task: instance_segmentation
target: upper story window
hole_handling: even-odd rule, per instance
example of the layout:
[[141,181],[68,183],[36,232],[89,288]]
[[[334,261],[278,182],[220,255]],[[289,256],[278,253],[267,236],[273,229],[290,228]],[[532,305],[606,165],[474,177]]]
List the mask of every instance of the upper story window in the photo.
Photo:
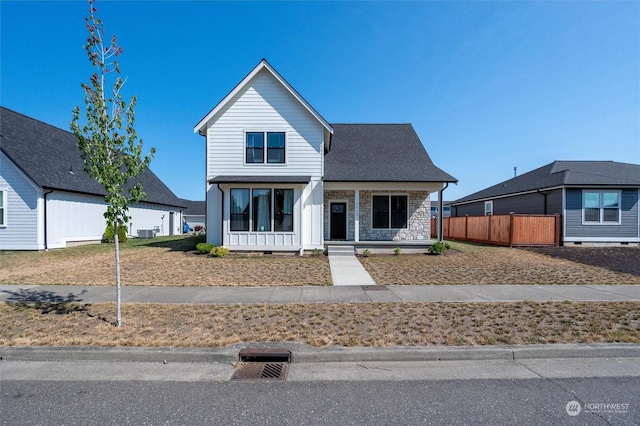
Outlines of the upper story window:
[[620,224],[620,207],[621,191],[583,191],[583,223],[588,224]]
[[[246,163],[260,163],[281,164],[285,164],[285,150],[286,146],[285,137],[285,132],[246,132]],[[266,151],[265,148],[265,139],[266,141]]]
[[376,229],[402,229],[407,227],[407,215],[408,197],[405,195],[374,195],[372,200],[373,210],[372,226]]

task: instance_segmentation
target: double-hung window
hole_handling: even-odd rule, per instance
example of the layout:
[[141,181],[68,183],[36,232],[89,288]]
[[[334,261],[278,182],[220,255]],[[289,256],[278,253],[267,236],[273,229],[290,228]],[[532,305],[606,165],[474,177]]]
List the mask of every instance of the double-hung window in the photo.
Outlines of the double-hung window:
[[245,153],[245,159],[246,163],[251,164],[269,163],[270,164],[285,164],[285,150],[286,146],[285,137],[285,132],[246,132]]
[[407,215],[408,197],[405,195],[374,195],[372,202],[373,209],[372,214],[372,227],[375,229],[402,229],[407,227],[408,216]]
[[485,201],[484,206],[484,216],[493,215],[493,201],[491,200],[489,201]]
[[293,216],[294,194],[293,189],[273,189],[269,188],[237,189],[230,189],[230,232],[246,232],[250,231],[257,232],[293,232]]
[[2,227],[6,226],[7,222],[7,191],[5,190],[0,190],[0,227]]
[[620,224],[621,191],[597,191],[589,190],[583,192],[583,223],[588,224]]

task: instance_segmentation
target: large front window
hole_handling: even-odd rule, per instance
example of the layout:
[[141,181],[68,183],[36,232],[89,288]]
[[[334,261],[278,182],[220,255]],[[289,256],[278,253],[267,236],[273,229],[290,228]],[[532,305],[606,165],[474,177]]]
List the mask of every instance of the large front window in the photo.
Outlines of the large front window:
[[230,230],[236,232],[246,232],[250,230],[254,232],[293,232],[293,221],[294,189],[287,189],[256,188],[252,189],[230,189]]
[[372,216],[374,229],[399,229],[406,228],[408,219],[407,215],[408,197],[404,195],[374,195],[372,200],[373,208]]
[[620,191],[583,191],[583,223],[588,224],[616,224],[620,223],[620,203],[621,195]]
[[[246,132],[246,163],[262,163],[281,164],[285,163],[285,150],[286,146],[285,137],[285,132]],[[265,148],[265,140],[266,142],[266,151]]]

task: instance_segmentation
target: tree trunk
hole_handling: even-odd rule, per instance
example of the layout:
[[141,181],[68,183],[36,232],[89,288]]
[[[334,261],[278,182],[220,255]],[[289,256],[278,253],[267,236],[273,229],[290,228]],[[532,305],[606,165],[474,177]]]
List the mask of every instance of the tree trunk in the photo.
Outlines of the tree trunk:
[[114,223],[115,236],[114,234],[115,248],[116,274],[116,327],[120,327],[122,322],[121,317],[121,290],[120,267],[119,246],[118,227],[118,223],[116,220]]

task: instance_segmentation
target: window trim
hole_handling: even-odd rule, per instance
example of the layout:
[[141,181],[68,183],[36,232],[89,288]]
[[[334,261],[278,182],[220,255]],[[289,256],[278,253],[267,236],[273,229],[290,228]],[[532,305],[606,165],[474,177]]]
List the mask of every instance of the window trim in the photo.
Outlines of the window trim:
[[[228,214],[228,234],[295,234],[296,231],[295,226],[297,213],[296,204],[296,188],[287,186],[254,186],[250,187],[242,186],[235,187],[228,188],[229,196],[229,206],[227,210]],[[245,190],[249,191],[249,195],[248,230],[231,230],[231,192],[235,190]],[[291,231],[276,231],[275,212],[275,194],[277,190],[292,190],[292,196]],[[269,201],[270,205],[269,213],[270,215],[269,220],[270,226],[269,230],[259,231],[261,230],[254,230],[254,190],[266,190],[270,191],[270,197]]]
[[[287,164],[287,145],[288,135],[286,130],[279,130],[275,129],[271,130],[263,130],[265,129],[256,130],[246,129],[243,133],[243,157],[244,155],[243,164],[246,166],[282,166]],[[259,133],[263,134],[262,162],[249,162],[248,159],[247,135],[254,133]],[[277,134],[278,132],[284,135],[284,148],[270,148],[273,150],[275,149],[283,151],[283,162],[277,162],[269,161],[269,157],[268,138],[269,134]]]
[[7,220],[8,216],[7,211],[8,211],[7,200],[8,189],[3,187],[1,188],[0,189],[0,201],[2,201],[1,207],[2,205],[2,210],[0,213],[0,228],[4,228],[7,227]]
[[[372,231],[379,230],[405,230],[409,229],[409,221],[410,217],[409,210],[410,210],[409,203],[409,193],[372,193],[371,196],[371,217],[370,228]],[[406,227],[396,228],[392,226],[392,218],[391,197],[395,196],[400,197],[405,197],[406,201],[406,212],[405,210],[406,218]],[[387,197],[388,201],[388,207],[389,211],[388,216],[388,227],[374,227],[374,197]]]
[[[494,215],[493,214],[493,210],[494,212],[493,205],[493,200],[489,200],[484,202],[484,216]],[[486,208],[489,207],[489,209]]]
[[[583,189],[581,196],[581,211],[582,225],[589,226],[606,226],[611,225],[618,226],[622,224],[622,190],[592,189]],[[604,205],[604,193],[616,193],[618,198],[617,217],[617,221],[604,221],[604,212],[606,208]],[[594,193],[598,194],[598,201],[599,205],[598,208],[599,214],[598,212],[599,221],[587,221],[585,217],[586,210],[585,205],[586,193]]]

